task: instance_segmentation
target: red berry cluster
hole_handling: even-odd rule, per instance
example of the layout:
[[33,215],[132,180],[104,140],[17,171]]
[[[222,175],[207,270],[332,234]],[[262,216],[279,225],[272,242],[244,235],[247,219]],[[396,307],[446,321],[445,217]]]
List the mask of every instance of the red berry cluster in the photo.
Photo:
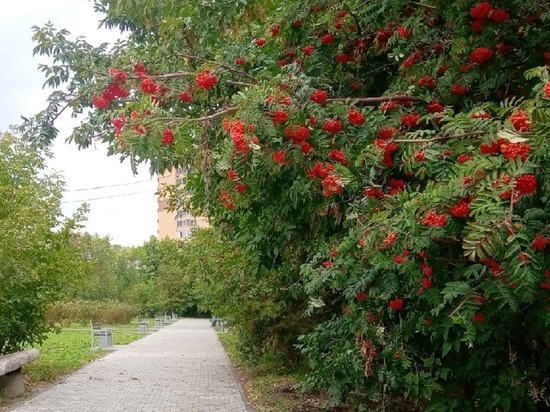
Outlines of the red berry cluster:
[[313,168],[309,170],[308,169],[307,176],[312,179],[319,178],[323,179],[327,177],[333,170],[334,172],[334,167],[333,165],[328,163],[324,164],[320,162],[316,162],[314,168]]
[[266,42],[267,42],[265,38],[258,38],[256,39],[255,40],[255,44],[257,47],[261,47],[265,46]]
[[421,221],[422,225],[429,226],[445,227],[447,223],[447,216],[444,214],[440,214],[438,215],[435,211],[431,210],[425,214]]
[[107,86],[101,95],[94,95],[92,98],[92,103],[96,108],[101,109],[107,109],[112,101],[118,98],[127,98],[131,93],[123,87],[126,81],[126,74],[124,70],[112,68],[110,70],[110,75],[113,79],[113,82]]
[[527,114],[524,110],[519,110],[512,114],[509,118],[514,128],[517,132],[530,132],[530,123],[529,118]]
[[481,153],[484,154],[498,154],[500,151],[500,147],[498,143],[494,142],[490,142],[490,144],[486,143],[481,144],[480,149]]
[[323,195],[328,197],[335,194],[339,194],[343,193],[343,186],[341,186],[339,177],[333,174],[329,174],[327,177],[322,180],[321,184],[323,188]]
[[499,141],[500,146],[500,150],[505,158],[510,160],[514,160],[519,156],[522,161],[526,161],[529,156],[531,148],[528,144],[520,142],[516,143],[512,143],[507,140],[503,139]]
[[495,262],[493,258],[489,257],[482,260],[482,262],[490,268],[494,276],[499,276],[502,274],[502,270],[497,262]]
[[423,162],[427,160],[425,152],[416,152],[414,155],[414,160],[417,162]]
[[318,38],[320,39],[321,43],[328,45],[333,43],[334,41],[335,36],[331,33],[327,33],[327,34],[322,35]]
[[164,130],[163,130],[161,143],[164,145],[171,145],[174,141],[174,137],[173,133],[170,129],[166,129]]
[[351,124],[359,126],[360,125],[364,124],[366,120],[364,115],[360,112],[355,110],[349,110],[348,113],[348,120]]
[[367,299],[367,295],[363,292],[358,292],[355,294],[355,298],[360,301],[365,301]]
[[393,232],[390,232],[382,242],[382,247],[381,245],[380,249],[385,249],[391,247],[394,243],[397,238],[397,234]]
[[197,74],[196,77],[196,83],[199,88],[203,90],[209,90],[215,87],[217,83],[217,77],[214,75],[210,74],[210,72],[206,71],[207,72],[202,72]]
[[483,314],[477,313],[475,314],[473,314],[471,318],[473,322],[479,323],[483,323],[485,319]]
[[471,213],[470,202],[472,202],[468,199],[461,199],[457,204],[452,207],[451,207],[450,211],[453,216],[460,218],[466,217]]
[[550,99],[550,82],[548,82],[544,85],[543,90],[543,92],[546,98]]
[[275,125],[284,123],[288,120],[289,116],[288,112],[282,111],[273,111],[269,113],[272,117],[272,120]]
[[545,249],[548,244],[550,243],[550,239],[541,235],[537,235],[533,241],[532,242],[532,247],[537,250],[541,251]]
[[309,138],[310,132],[308,128],[304,126],[298,125],[292,125],[285,128],[283,132],[286,137],[292,139],[294,143],[298,144],[302,144],[305,140]]
[[283,151],[278,151],[273,154],[273,158],[274,162],[280,164],[284,164],[285,162],[285,152]]
[[341,151],[337,149],[335,149],[330,152],[330,158],[337,162],[338,162],[345,165],[347,163],[347,159],[344,153]]
[[468,87],[459,83],[455,83],[451,88],[451,93],[454,95],[459,97],[464,95],[464,94],[468,93],[469,90]]
[[457,162],[463,164],[469,161],[474,159],[474,156],[466,154],[462,154],[457,157]]
[[329,133],[335,134],[343,130],[342,123],[338,120],[326,119],[322,127],[323,130]]
[[537,188],[537,180],[535,176],[531,174],[525,174],[515,178],[515,188],[518,193],[522,195],[530,194],[536,192]]
[[158,85],[155,83],[153,79],[147,77],[142,80],[140,86],[143,93],[148,94],[152,94],[156,93],[158,89]]
[[310,98],[313,102],[320,104],[325,103],[327,100],[327,92],[324,90],[315,90],[312,94]]
[[439,102],[435,100],[431,102],[427,105],[427,107],[428,111],[432,113],[440,113],[444,111],[444,106]]
[[428,89],[435,89],[437,86],[433,77],[431,76],[426,76],[419,79],[418,82],[419,85],[424,87]]
[[191,102],[192,100],[192,95],[191,90],[186,90],[178,95],[179,100],[182,102]]
[[238,65],[244,65],[246,63],[246,59],[242,57],[239,57],[235,59],[235,64]]
[[237,173],[234,169],[230,169],[227,173],[227,175],[229,179],[234,181],[238,180],[239,177]]
[[384,196],[384,193],[379,189],[374,187],[370,187],[363,190],[363,194],[368,197],[373,197],[377,199],[378,199]]
[[389,308],[393,310],[402,310],[404,306],[404,300],[401,298],[397,298],[389,302]]
[[392,168],[395,164],[393,160],[393,156],[394,152],[398,150],[399,148],[398,144],[394,142],[389,142],[386,140],[381,139],[377,139],[373,142],[375,146],[383,149],[383,155],[382,162],[387,168]]
[[394,128],[391,128],[387,127],[385,128],[379,129],[378,133],[378,137],[381,139],[388,140],[393,138],[394,134],[398,133],[398,130]]
[[[237,119],[231,121],[227,119],[223,119],[222,125],[225,131],[228,132],[235,147],[238,153],[245,153],[250,150],[246,138],[246,133],[247,125],[243,122]],[[253,131],[255,126],[251,125],[248,128],[249,131]]]
[[223,189],[220,191],[220,195],[219,198],[226,208],[227,209],[234,209],[235,207],[233,203],[231,194],[227,191]]
[[402,116],[401,120],[401,124],[405,127],[408,128],[412,128],[417,126],[420,119],[420,114],[416,113],[412,112],[414,113],[409,113]]
[[469,61],[473,63],[477,63],[478,65],[482,65],[489,61],[492,57],[493,57],[494,53],[491,49],[483,47],[477,47],[468,57]]

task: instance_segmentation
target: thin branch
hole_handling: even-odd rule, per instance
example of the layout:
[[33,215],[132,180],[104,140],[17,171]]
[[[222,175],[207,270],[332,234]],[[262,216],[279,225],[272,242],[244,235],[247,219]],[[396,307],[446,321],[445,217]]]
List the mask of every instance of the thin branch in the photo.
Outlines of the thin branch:
[[480,131],[472,131],[474,132],[469,132],[455,135],[437,136],[433,138],[423,139],[399,139],[393,140],[393,142],[400,143],[428,143],[441,141],[445,141],[453,139],[457,139],[474,136],[480,136],[485,134],[488,132]]
[[[196,73],[181,71],[179,72],[169,73],[161,75],[148,75],[147,77],[152,79],[159,80],[165,80],[175,78],[187,77],[196,75]],[[134,76],[130,76],[132,77],[128,77],[128,79],[141,79],[140,77]]]
[[233,106],[218,111],[210,115],[198,118],[188,119],[188,120],[192,121],[201,122],[208,121],[224,115],[228,113],[230,113],[234,112],[238,110],[238,107]]
[[459,304],[449,315],[449,317],[452,317],[459,312],[459,311],[470,298],[475,291],[480,288],[480,285],[478,285],[470,290],[464,298]]
[[239,70],[236,69],[230,66],[217,62],[202,58],[197,56],[185,54],[180,53],[179,56],[204,62],[206,63],[215,64],[219,66],[228,70],[255,81],[256,79],[251,75],[243,71]]
[[70,106],[74,103],[82,98],[82,95],[78,95],[66,103],[60,111],[51,119],[50,123],[53,124],[58,117]]
[[238,86],[253,87],[257,87],[257,84],[248,83],[244,82],[235,81],[231,80],[226,80],[226,83],[230,85]]
[[325,101],[328,102],[342,102],[365,103],[369,103],[374,104],[391,101],[420,101],[421,99],[415,96],[396,95],[392,96],[368,97],[363,98],[357,97],[359,98],[348,97],[350,98],[330,98]]

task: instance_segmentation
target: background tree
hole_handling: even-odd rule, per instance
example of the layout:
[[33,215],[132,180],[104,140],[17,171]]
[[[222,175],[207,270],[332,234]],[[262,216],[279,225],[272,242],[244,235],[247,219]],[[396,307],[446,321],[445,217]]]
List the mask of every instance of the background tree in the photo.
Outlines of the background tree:
[[82,217],[79,213],[73,219],[63,220],[60,207],[62,182],[57,175],[45,172],[44,160],[37,150],[10,134],[0,134],[0,225],[1,229],[0,234],[0,354],[10,353],[41,342],[51,327],[45,320],[46,307],[57,299],[64,284],[71,281],[70,269],[75,259],[68,242]]

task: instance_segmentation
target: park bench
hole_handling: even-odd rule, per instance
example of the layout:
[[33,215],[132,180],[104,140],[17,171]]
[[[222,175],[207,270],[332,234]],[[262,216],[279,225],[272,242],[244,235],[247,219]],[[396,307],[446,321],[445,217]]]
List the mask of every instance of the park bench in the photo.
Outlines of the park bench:
[[113,343],[112,330],[110,329],[102,329],[98,320],[91,320],[91,349],[94,349],[95,345],[96,337],[98,338],[98,343],[97,347],[100,349],[107,349],[113,347]]
[[36,349],[31,349],[26,351],[16,352],[8,355],[0,356],[0,396],[3,395],[10,398],[15,397],[23,393],[25,389],[23,375],[21,371],[21,367],[30,362],[38,358],[40,352]]

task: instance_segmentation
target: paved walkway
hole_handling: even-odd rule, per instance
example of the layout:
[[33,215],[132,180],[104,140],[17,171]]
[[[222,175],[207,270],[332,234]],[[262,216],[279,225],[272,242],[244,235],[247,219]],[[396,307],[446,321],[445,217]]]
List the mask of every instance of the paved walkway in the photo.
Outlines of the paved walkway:
[[239,386],[235,379],[228,359],[209,321],[205,319],[183,319],[114,352],[88,365],[63,381],[13,410],[17,412],[169,412],[245,412],[249,410]]

